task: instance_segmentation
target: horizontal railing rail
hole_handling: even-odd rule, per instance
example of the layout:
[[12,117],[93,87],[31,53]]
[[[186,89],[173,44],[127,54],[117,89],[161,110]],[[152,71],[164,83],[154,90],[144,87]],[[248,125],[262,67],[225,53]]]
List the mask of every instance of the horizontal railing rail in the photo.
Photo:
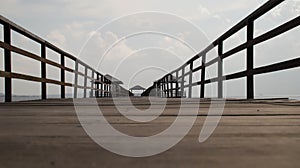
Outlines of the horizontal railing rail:
[[[60,86],[60,98],[66,98],[66,87],[73,87],[73,97],[76,98],[78,97],[78,89],[83,89],[83,96],[84,98],[88,97],[88,90],[90,90],[90,96],[99,97],[107,97],[111,96],[111,87],[110,89],[111,82],[105,76],[74,56],[64,51],[52,44],[46,41],[16,24],[4,17],[0,15],[0,23],[3,27],[3,34],[4,40],[0,42],[0,48],[4,49],[4,71],[0,70],[0,77],[4,78],[4,82],[5,102],[12,102],[12,79],[19,79],[33,82],[37,82],[41,83],[41,99],[47,99],[47,84],[54,84]],[[25,73],[20,73],[12,72],[12,52],[31,59],[40,62],[40,77],[32,76]],[[12,31],[24,36],[29,39],[34,41],[40,45],[40,55],[35,54],[29,51],[17,47],[12,44]],[[46,65],[50,65],[56,68],[60,69],[60,79],[55,80],[47,78],[47,72]],[[60,62],[56,62],[49,59],[47,59],[47,49],[50,49],[60,55]],[[74,83],[70,83],[66,82],[66,72],[72,73],[74,76]],[[66,66],[66,59],[73,61],[76,67],[72,68]],[[79,85],[79,76],[83,76],[83,85]],[[84,72],[80,72],[79,66],[84,66]],[[122,88],[123,93],[127,91],[126,89]],[[92,83],[88,86],[88,81]],[[87,74],[89,70],[91,73]],[[26,68],[30,68],[29,66]]]
[[[205,85],[211,83],[217,82],[218,97],[223,99],[223,81],[247,77],[246,78],[246,86],[247,94],[246,92],[247,99],[254,99],[254,76],[260,74],[268,73],[283,70],[300,67],[300,58],[290,60],[261,67],[254,68],[254,46],[276,37],[297,27],[300,23],[300,16],[297,16],[289,21],[259,36],[254,38],[254,22],[269,11],[283,2],[285,0],[270,0],[263,5],[222,35],[214,41],[207,47],[180,67],[169,73],[153,83],[142,95],[145,96],[185,97],[185,89],[188,88],[188,97],[192,97],[192,87],[200,85],[200,98],[204,98],[205,94]],[[223,75],[223,60],[241,51],[246,51],[246,70],[227,75]],[[244,28],[246,28],[246,42],[226,52],[223,51],[223,42],[234,35],[236,33]],[[217,77],[208,79],[205,77],[207,68],[217,63]],[[207,62],[206,61],[207,53],[216,48],[217,50],[217,57]],[[193,74],[201,70],[201,80],[193,83]],[[199,60],[202,59],[202,64],[197,67],[193,67],[195,61]],[[185,81],[185,77],[188,77],[189,81]],[[185,72],[187,66],[189,71]],[[188,85],[183,83],[188,82]]]

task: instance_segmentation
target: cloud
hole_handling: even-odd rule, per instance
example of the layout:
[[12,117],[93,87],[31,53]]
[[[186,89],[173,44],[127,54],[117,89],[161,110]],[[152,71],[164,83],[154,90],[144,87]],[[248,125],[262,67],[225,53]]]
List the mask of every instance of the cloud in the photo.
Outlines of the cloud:
[[[160,41],[159,44],[161,46],[166,48],[166,50],[177,55],[179,57],[180,57],[183,62],[181,63],[184,63],[184,61],[190,58],[196,54],[189,46],[192,47],[196,46],[191,40],[189,44],[189,39],[194,35],[190,33],[192,32],[186,31],[185,32],[179,33],[175,37],[179,39],[175,39],[168,37],[164,37],[164,40]],[[187,44],[185,44],[186,42]],[[186,45],[190,45],[188,46]],[[182,41],[179,41],[180,40]]]
[[288,1],[284,1],[283,3],[276,7],[272,10],[271,9],[271,14],[274,18],[283,17],[293,16],[300,15],[300,0],[290,0]]
[[56,45],[61,47],[62,48],[66,48],[63,46],[66,46],[66,38],[60,31],[56,30],[55,30],[51,32],[47,35],[47,39],[48,39],[54,43]]
[[203,6],[204,5],[199,4],[197,10],[198,8],[198,12],[199,11],[201,16],[204,16],[202,15],[206,16],[210,16],[211,14],[210,10]]
[[63,50],[72,54],[75,56],[78,56],[80,50],[85,41],[89,38],[89,34],[95,23],[90,21],[81,21],[83,22],[73,21],[75,22],[67,23],[50,31],[46,36],[46,40],[55,45]]
[[[83,47],[80,56],[83,59],[87,61],[87,62],[95,67],[97,67],[100,62],[110,66],[107,66],[108,69],[111,69],[115,65],[123,58],[131,54],[134,50],[129,47],[126,43],[126,40],[123,40],[119,41],[120,39],[116,34],[110,31],[103,32],[97,31],[92,31],[88,33],[90,38],[89,39],[87,43]],[[102,71],[104,67],[101,67]]]

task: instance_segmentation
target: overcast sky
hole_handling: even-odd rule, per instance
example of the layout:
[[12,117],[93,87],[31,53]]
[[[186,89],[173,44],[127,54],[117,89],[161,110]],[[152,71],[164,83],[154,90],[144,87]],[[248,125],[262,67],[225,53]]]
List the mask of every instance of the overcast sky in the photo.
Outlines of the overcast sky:
[[[53,0],[49,1],[31,0],[4,0],[0,7],[1,15],[9,19],[84,61],[104,74],[111,74],[124,82],[124,87],[128,88],[138,84],[147,88],[157,79],[180,65],[207,46],[218,37],[265,2],[267,0],[191,0],[187,1],[177,0],[154,0],[150,1],[140,0],[85,0]],[[299,27],[271,41],[255,46],[255,67],[261,66],[293,58],[300,57],[300,39]],[[296,78],[300,72],[300,68],[255,77],[255,92],[256,96],[300,95],[300,78]],[[300,0],[287,0],[285,2],[255,22],[255,37],[300,15]],[[13,55],[13,70],[17,72],[25,72],[39,77],[39,63],[22,58]],[[224,73],[228,74],[245,69],[245,52],[241,52],[228,59],[224,60]],[[225,82],[225,96],[245,96],[245,79]],[[14,94],[38,94],[40,85],[14,80],[13,84]],[[40,52],[39,47],[30,41],[13,33],[13,44],[27,49],[37,54]],[[225,51],[244,42],[245,38],[245,31],[243,30],[224,43]],[[59,74],[58,69],[48,67],[49,77],[55,79]],[[54,94],[59,93],[59,87],[49,86],[49,92]],[[48,51],[48,58],[59,61],[57,54]],[[208,72],[207,76],[212,77],[216,75],[216,70],[213,66]],[[211,51],[211,59],[217,52]],[[72,83],[72,76],[67,76],[68,80]],[[1,79],[2,86],[0,92],[3,92],[3,79]],[[207,90],[214,89],[212,84]],[[207,93],[214,95],[212,90]],[[200,78],[196,75],[194,81]],[[0,65],[3,70],[3,61]],[[3,38],[1,29],[1,41]],[[1,56],[3,60],[3,50]],[[139,32],[143,33],[134,35]]]

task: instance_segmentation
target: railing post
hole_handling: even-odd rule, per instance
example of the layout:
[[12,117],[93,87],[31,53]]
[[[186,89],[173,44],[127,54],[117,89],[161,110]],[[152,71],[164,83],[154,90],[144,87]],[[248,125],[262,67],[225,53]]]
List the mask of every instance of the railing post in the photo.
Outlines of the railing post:
[[182,69],[181,82],[181,99],[184,95],[184,85],[185,71],[185,65]]
[[176,98],[179,97],[178,94],[179,87],[178,80],[178,71],[176,71],[176,82],[175,80],[176,84],[175,82],[176,86],[175,95]]
[[159,97],[163,97],[162,93],[163,91],[162,85],[162,81],[160,80],[158,81],[159,91]]
[[74,93],[73,97],[76,98],[77,98],[78,84],[78,68],[79,64],[78,66],[78,60],[75,60],[75,72],[74,76],[75,74],[74,83],[74,91],[73,95]]
[[[5,102],[11,102],[12,100],[12,79],[9,77],[5,77]],[[4,49],[4,54],[5,72],[11,73],[11,51],[8,49]],[[4,43],[11,45],[11,31],[10,26],[7,22],[7,24],[4,24]]]
[[164,85],[165,97],[168,97],[168,89],[167,91],[168,88],[167,83],[168,85],[167,80],[167,78],[164,78]]
[[189,91],[188,95],[189,93],[188,97],[191,98],[192,96],[192,83],[193,79],[192,81],[193,66],[193,62],[191,62],[190,65],[189,80]]
[[85,70],[84,83],[84,98],[86,98],[87,94],[87,88],[86,90],[87,84],[87,73],[88,69],[85,65]]
[[106,81],[104,77],[103,78],[103,83],[104,81],[103,86],[103,97],[106,97]]
[[172,92],[174,92],[174,88],[173,83],[174,85],[173,81],[174,82],[173,76],[174,75],[170,74],[170,91],[171,95],[169,95],[173,98],[174,97],[174,93]]
[[163,82],[161,78],[160,83],[160,97],[163,97]]
[[[61,82],[64,84],[65,84],[65,70],[61,68]],[[64,99],[65,97],[65,86],[66,85],[61,85],[61,98]],[[61,54],[61,66],[65,67],[65,58],[64,54]]]
[[163,79],[161,79],[159,80],[160,84],[160,97],[163,97],[163,93],[164,91],[163,87],[164,83],[163,85]]
[[205,94],[205,82],[206,68],[205,63],[206,65],[206,53],[204,53],[204,55],[202,57],[202,62],[201,77],[201,86],[200,90],[201,88],[200,94],[200,98],[204,98]]
[[[41,85],[41,98],[43,99],[47,99],[47,93],[46,82],[42,82]],[[46,79],[46,63],[43,61],[41,61],[41,77],[43,80]],[[46,58],[46,46],[43,42],[41,45],[41,58],[47,59]]]
[[100,85],[99,78],[99,74],[97,72],[97,79],[96,90],[96,94],[95,92],[96,96],[95,94],[96,98],[99,98],[99,83]]
[[109,83],[107,87],[108,93],[108,97],[112,97],[112,93],[111,89],[112,85],[112,81],[108,80]]
[[109,93],[110,95],[109,90],[109,81],[110,80],[106,79],[106,83],[108,83],[104,86],[106,86],[106,97],[109,97]]
[[[253,68],[253,53],[254,55],[253,49],[253,45],[247,47],[247,99],[254,99],[254,85]],[[247,30],[247,42],[251,42],[249,41],[253,40],[254,28],[254,22],[249,20],[248,19]]]
[[156,97],[161,97],[160,94],[160,88],[159,81],[157,81],[156,84]]
[[107,97],[107,81],[105,77],[104,78],[104,97]]
[[164,97],[167,97],[166,94],[167,96],[166,91],[166,82],[164,77],[163,80],[163,85]]
[[[95,87],[94,83],[95,79],[94,80],[95,75],[95,71],[93,69],[92,72],[92,78],[93,80],[91,82],[91,88],[92,88],[90,92],[91,96],[90,94],[90,97],[94,97],[94,93],[95,89],[94,87]],[[96,96],[96,95],[95,94],[95,96]]]
[[164,78],[160,81],[162,81],[162,97],[165,97],[165,82]]
[[111,97],[111,82],[112,81],[108,80],[107,91],[108,89],[108,97]]
[[100,76],[100,80],[101,82],[99,86],[100,88],[100,97],[104,97],[104,88],[105,90],[104,85],[104,78],[102,74]]
[[[157,91],[158,93],[158,89],[157,86],[158,88],[157,82],[154,82],[153,85],[155,89],[155,97],[158,97]],[[149,96],[151,96],[150,93],[151,95],[151,91],[150,89]]]
[[218,45],[218,59],[219,57],[218,62],[218,98],[223,98],[223,60],[221,56],[222,56],[223,52],[223,41],[220,41]]
[[103,86],[102,97],[106,97],[106,88],[105,79],[103,79],[103,83],[104,81]]
[[101,86],[100,97],[103,97],[104,84],[103,81],[104,83],[103,75],[101,75]]
[[170,91],[169,80],[169,76],[166,77],[167,93],[167,96],[169,99],[170,95]]

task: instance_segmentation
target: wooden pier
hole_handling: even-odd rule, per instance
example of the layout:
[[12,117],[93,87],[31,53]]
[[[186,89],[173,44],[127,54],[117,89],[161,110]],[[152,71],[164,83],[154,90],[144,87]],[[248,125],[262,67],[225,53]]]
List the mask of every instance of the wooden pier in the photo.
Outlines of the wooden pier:
[[[98,70],[56,46],[41,38],[1,15],[0,22],[4,39],[0,41],[0,47],[3,51],[3,63],[4,69],[0,70],[0,78],[4,80],[4,103],[0,103],[0,168],[50,168],[54,167],[69,168],[117,167],[132,168],[150,167],[163,168],[167,167],[202,168],[242,168],[246,167],[287,168],[295,168],[300,167],[300,101],[285,99],[255,100],[255,75],[266,74],[300,67],[300,57],[295,58],[258,67],[254,66],[255,46],[271,40],[300,26],[300,16],[296,15],[292,18],[260,35],[255,35],[255,24],[258,19],[285,1],[281,0],[269,0],[238,23],[232,27],[206,47],[179,67],[158,79],[153,79],[153,85],[148,87],[141,95],[145,97],[131,97],[131,101],[126,100],[120,96],[133,94],[103,74]],[[168,128],[176,119],[182,100],[190,106],[200,106],[197,114],[191,115],[188,110],[183,112],[186,117],[197,117],[196,121],[190,131],[177,145],[162,153],[150,157],[134,158],[121,156],[106,150],[94,142],[87,134],[78,120],[72,99],[65,99],[72,89],[72,98],[81,98],[86,101],[94,97],[107,120],[113,127],[126,134],[141,137],[154,135]],[[216,84],[217,98],[226,98],[223,94],[223,82],[242,78],[246,79],[245,86],[245,100],[227,99],[221,119],[213,133],[205,142],[199,143],[199,135],[208,113],[211,102],[206,90],[208,84]],[[122,106],[129,112],[136,108],[143,110],[148,109],[150,105],[149,98],[155,96],[156,104],[161,99],[167,99],[167,104],[162,114],[156,119],[150,122],[142,123],[135,122],[126,118],[119,113],[112,100],[111,96],[117,96],[122,102]],[[31,92],[39,93],[42,100],[22,102],[13,102],[14,79],[41,84],[39,89]],[[35,76],[22,72],[14,72],[12,68],[12,54],[16,54],[40,63],[40,68],[34,70],[41,75]],[[222,62],[240,52],[245,52],[246,68],[242,70],[228,74],[223,73],[224,66]],[[25,48],[20,48],[14,42],[13,33],[20,35],[26,39],[39,45],[41,53],[35,53]],[[226,51],[223,44],[241,30],[245,30],[246,41],[240,43]],[[60,99],[49,99],[51,94],[47,88],[49,84],[59,86],[60,90]],[[60,72],[56,79],[49,78],[47,68],[50,64]],[[211,78],[207,75],[207,69],[216,64],[217,76]],[[49,59],[48,49],[57,54],[59,61]],[[216,51],[215,57],[210,60],[206,58],[212,50]],[[201,76],[199,81],[192,79],[196,72]],[[200,92],[193,92],[194,87],[200,87]],[[279,90],[284,87],[278,81],[277,86]],[[68,76],[74,77],[74,81],[66,80]],[[199,98],[191,99],[197,94]],[[132,101],[135,106],[129,106]],[[91,104],[83,106],[96,106]],[[169,134],[173,137],[178,135]]]

